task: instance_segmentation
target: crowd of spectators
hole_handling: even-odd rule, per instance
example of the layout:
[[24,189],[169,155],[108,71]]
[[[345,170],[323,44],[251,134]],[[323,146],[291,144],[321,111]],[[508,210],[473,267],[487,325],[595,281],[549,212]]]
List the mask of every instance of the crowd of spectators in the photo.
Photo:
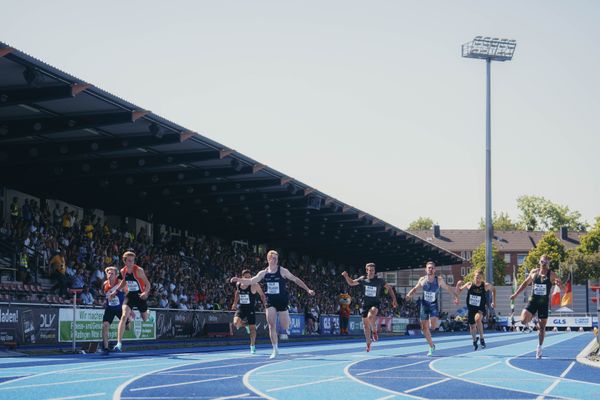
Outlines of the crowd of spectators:
[[[136,234],[123,226],[112,226],[90,213],[83,212],[80,219],[77,211],[57,204],[52,211],[46,202],[39,203],[33,199],[26,199],[20,204],[16,198],[10,203],[10,218],[0,220],[0,239],[17,244],[19,271],[16,277],[27,284],[39,276],[51,279],[53,286],[47,289],[65,301],[69,298],[68,288],[82,289],[81,302],[87,305],[102,305],[104,301],[101,289],[105,276],[104,270],[108,265],[123,266],[119,256],[126,250],[133,250],[137,255],[137,262],[145,271],[152,285],[149,301],[151,307],[182,309],[227,310],[232,306],[234,286],[228,283],[230,278],[245,269],[251,270],[253,274],[266,267],[265,250],[240,242],[226,243],[217,239],[203,236],[192,238],[166,233],[153,240],[142,227]],[[350,267],[287,253],[280,248],[280,264],[302,279],[317,294],[310,298],[305,291],[293,284],[288,285],[290,296],[290,312],[311,313],[317,320],[320,314],[335,314],[339,311],[338,294],[345,292],[351,294],[353,314],[359,314],[361,298],[360,286],[350,288],[339,274],[346,269],[355,279],[364,271],[362,266]],[[398,295],[399,308],[394,315],[409,317],[417,316],[418,308],[414,302],[406,302]],[[384,294],[379,315],[392,315],[390,297]],[[42,296],[37,295],[25,300],[31,301],[42,300]]]

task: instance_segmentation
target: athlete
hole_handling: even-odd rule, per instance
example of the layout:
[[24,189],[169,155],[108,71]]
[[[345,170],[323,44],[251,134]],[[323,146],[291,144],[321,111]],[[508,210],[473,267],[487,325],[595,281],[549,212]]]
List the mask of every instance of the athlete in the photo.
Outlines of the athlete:
[[[468,290],[466,299],[468,312],[468,321],[472,337],[474,350],[478,350],[478,341],[484,350],[486,345],[483,333],[483,318],[486,312],[487,295],[486,291],[492,291],[492,296],[491,307],[494,308],[496,299],[496,288],[491,284],[483,281],[483,272],[480,268],[474,271],[472,282],[468,282],[463,285],[461,280],[457,284],[457,297],[464,288]],[[479,338],[476,336],[479,332]],[[458,299],[455,300],[458,304]]]
[[278,261],[278,253],[274,250],[270,250],[267,254],[268,267],[261,271],[252,278],[244,278],[234,277],[229,280],[233,283],[239,282],[246,286],[254,285],[264,279],[267,288],[266,293],[267,304],[266,305],[266,314],[273,351],[270,357],[272,359],[278,356],[278,339],[276,323],[278,317],[282,328],[287,332],[290,325],[290,318],[288,308],[289,297],[286,287],[286,281],[290,280],[305,290],[312,296],[316,293],[308,287],[301,279],[295,276],[286,268],[279,266]]
[[429,346],[428,356],[433,356],[435,349],[435,345],[432,340],[431,335],[431,331],[435,331],[437,327],[439,315],[438,301],[440,294],[440,288],[443,288],[451,294],[457,299],[456,293],[454,289],[449,287],[445,282],[442,277],[435,275],[435,264],[432,260],[426,263],[426,275],[419,279],[415,287],[406,294],[406,299],[409,300],[420,287],[423,289],[423,296],[420,307],[420,323],[423,334]]
[[134,252],[130,251],[126,251],[122,256],[125,266],[120,270],[122,280],[116,290],[113,287],[111,294],[121,289],[126,286],[128,290],[122,308],[122,314],[118,328],[118,332],[117,343],[113,349],[115,351],[122,351],[122,338],[128,319],[134,308],[138,309],[144,322],[148,320],[149,314],[147,302],[146,300],[149,294],[151,287],[150,283],[143,269],[134,263],[136,256]]
[[[243,325],[250,336],[250,351],[252,355],[256,353],[255,343],[256,335],[256,318],[255,309],[256,297],[259,296],[264,306],[267,304],[264,293],[258,283],[250,286],[244,285],[238,282],[236,288],[232,310],[236,312],[234,316],[233,323],[236,328],[240,329]],[[242,271],[242,278],[251,279],[251,271],[246,269]]]
[[544,340],[549,307],[549,297],[551,293],[551,288],[554,283],[561,288],[561,282],[557,275],[549,269],[550,258],[545,254],[540,257],[539,264],[539,268],[533,269],[514,294],[510,296],[511,301],[531,283],[533,288],[528,304],[522,311],[521,316],[521,324],[527,326],[537,312],[538,318],[538,344],[536,350],[536,359],[542,359],[542,347]]
[[353,286],[361,285],[363,289],[362,311],[361,315],[362,317],[364,333],[366,341],[366,351],[369,352],[371,348],[371,341],[378,341],[378,333],[376,321],[380,306],[380,298],[385,288],[392,301],[392,307],[396,309],[398,305],[393,287],[387,283],[382,279],[375,276],[376,271],[376,267],[374,263],[367,263],[365,267],[367,275],[354,280],[351,279],[345,270],[342,274],[348,285]]
[[106,296],[106,300],[105,309],[103,317],[102,335],[103,339],[102,355],[109,355],[109,328],[116,316],[120,321],[122,314],[122,306],[124,302],[125,293],[127,289],[125,286],[122,290],[117,290],[116,293],[108,294],[114,287],[119,285],[118,274],[117,268],[113,266],[109,266],[105,270],[107,278],[103,285],[103,290]]

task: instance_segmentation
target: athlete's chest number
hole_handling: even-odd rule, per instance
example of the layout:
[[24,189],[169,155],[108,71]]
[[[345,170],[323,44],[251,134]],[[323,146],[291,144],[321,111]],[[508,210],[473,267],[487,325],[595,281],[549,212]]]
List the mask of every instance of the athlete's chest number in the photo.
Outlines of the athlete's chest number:
[[267,282],[267,294],[278,294],[280,293],[279,282]]
[[436,292],[424,291],[424,300],[428,302],[434,302],[436,299]]
[[534,294],[535,295],[539,295],[543,296],[547,295],[547,285],[543,284],[534,284],[533,290]]
[[120,305],[120,300],[116,294],[115,297],[114,297],[108,301],[109,306],[116,306]]
[[376,297],[377,293],[377,287],[375,286],[365,286],[365,296],[370,297]]
[[249,294],[245,293],[247,294],[240,294],[239,299],[239,303],[242,304],[250,304],[250,298]]
[[481,303],[481,296],[477,295],[471,295],[473,294],[469,295],[469,305],[479,307]]
[[127,281],[128,290],[131,292],[135,292],[140,290],[139,286],[137,281]]

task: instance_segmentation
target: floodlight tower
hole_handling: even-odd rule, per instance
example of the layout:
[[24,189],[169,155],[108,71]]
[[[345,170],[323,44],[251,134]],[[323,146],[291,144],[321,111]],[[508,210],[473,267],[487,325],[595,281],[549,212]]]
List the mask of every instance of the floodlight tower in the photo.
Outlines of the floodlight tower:
[[477,36],[472,41],[462,45],[462,57],[469,58],[482,59],[486,60],[486,164],[486,266],[486,281],[493,284],[492,245],[493,229],[492,220],[491,197],[491,116],[490,112],[491,106],[491,61],[511,61],[516,47],[516,40],[514,40]]

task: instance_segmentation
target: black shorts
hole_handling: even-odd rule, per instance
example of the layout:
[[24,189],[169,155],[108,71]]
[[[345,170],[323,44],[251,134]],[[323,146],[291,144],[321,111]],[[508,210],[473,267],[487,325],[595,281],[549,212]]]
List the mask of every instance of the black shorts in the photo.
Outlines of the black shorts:
[[105,308],[104,314],[103,317],[103,322],[107,322],[111,324],[116,316],[117,320],[121,319],[122,313],[122,308]]
[[254,310],[252,310],[238,309],[235,314],[235,317],[237,317],[244,321],[245,320],[246,321],[248,325],[255,325],[256,323],[256,314]]
[[532,315],[536,315],[536,311],[539,319],[547,319],[549,310],[548,303],[541,303],[541,304],[534,301],[529,301],[525,309],[531,313]]
[[474,325],[475,323],[475,315],[479,312],[481,312],[484,317],[486,313],[485,308],[472,307],[468,307],[468,324],[470,325]]
[[278,312],[288,311],[288,299],[274,298],[269,298],[267,295],[267,303],[266,308],[274,307]]
[[141,313],[147,312],[148,308],[147,302],[145,299],[141,299],[140,294],[136,292],[130,293],[132,292],[126,294],[125,303],[131,310],[133,310],[135,306]]
[[372,307],[374,307],[378,309],[380,308],[380,302],[378,301],[367,301],[363,303],[362,310],[361,314],[362,318],[367,318],[369,312]]

